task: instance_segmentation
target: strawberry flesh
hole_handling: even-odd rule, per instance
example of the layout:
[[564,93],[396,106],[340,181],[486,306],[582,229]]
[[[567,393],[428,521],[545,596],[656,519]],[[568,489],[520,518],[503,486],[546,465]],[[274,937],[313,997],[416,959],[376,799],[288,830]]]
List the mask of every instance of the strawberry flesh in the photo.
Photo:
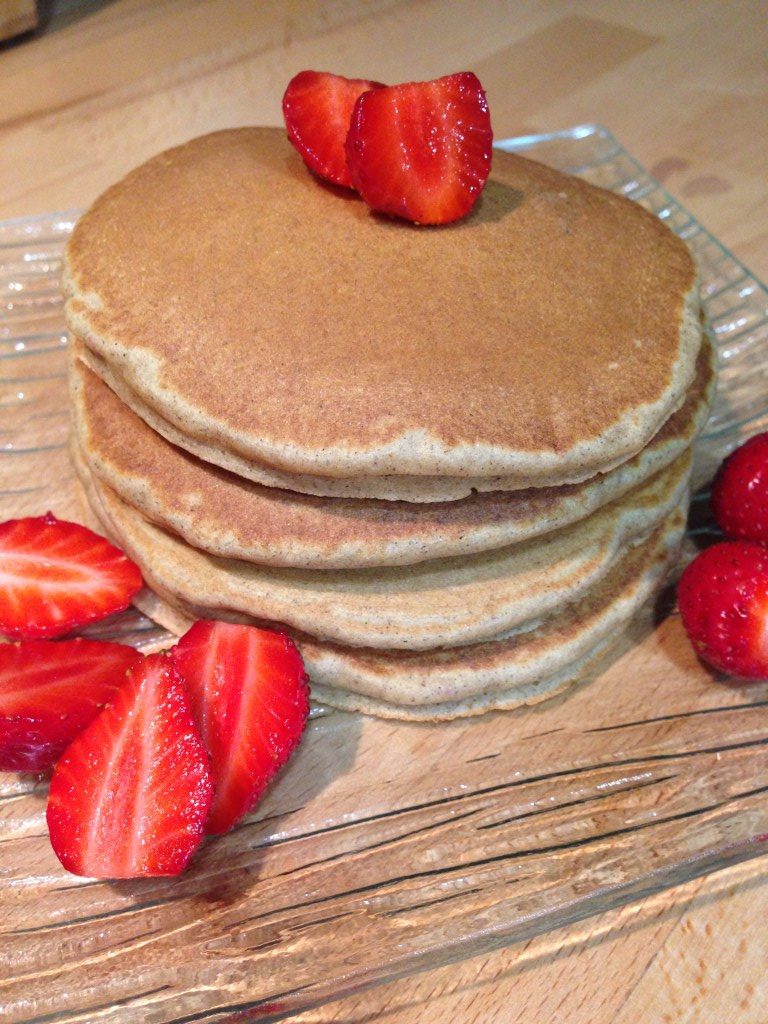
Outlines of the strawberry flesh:
[[5,521],[0,526],[0,633],[16,639],[52,638],[125,609],[142,585],[141,570],[118,549],[101,537],[81,525],[57,519],[49,512],[46,516]]
[[716,522],[730,538],[756,541],[768,545],[768,432],[764,432],[749,439],[726,459],[720,468],[713,484],[712,493],[712,506]]
[[472,72],[462,72],[431,81],[402,84],[363,93],[356,102],[346,143],[347,160],[352,183],[369,205],[376,210],[422,224],[444,224],[460,219],[470,212],[484,187],[490,171],[492,151],[492,129],[485,94],[477,77]]
[[284,635],[250,626],[200,620],[192,626],[173,650],[173,659],[188,689],[195,718],[213,763],[216,792],[206,828],[210,835],[228,831],[251,810],[277,772],[288,759],[300,740],[309,712],[307,679],[301,658],[294,644]]
[[310,169],[319,176],[341,186],[352,188],[352,183],[346,160],[345,143],[355,102],[363,92],[381,87],[380,83],[367,80],[351,79],[330,73],[304,70],[291,79],[283,97],[282,108],[289,139]]
[[701,658],[722,672],[746,678],[768,678],[768,549],[758,544],[740,541],[718,543],[702,552],[687,567],[681,578],[678,589],[678,603],[684,627],[695,649]]
[[125,680],[126,674],[143,656],[133,648],[124,645],[77,638],[63,641],[37,640],[0,645],[0,770],[38,772],[48,771],[70,743],[103,709]]
[[64,867],[75,874],[97,878],[124,878],[175,875],[183,871],[200,842],[214,791],[210,761],[194,722],[185,688],[169,656],[153,655],[145,658],[133,669],[111,704],[73,741],[56,765],[50,787],[47,816],[52,847]]

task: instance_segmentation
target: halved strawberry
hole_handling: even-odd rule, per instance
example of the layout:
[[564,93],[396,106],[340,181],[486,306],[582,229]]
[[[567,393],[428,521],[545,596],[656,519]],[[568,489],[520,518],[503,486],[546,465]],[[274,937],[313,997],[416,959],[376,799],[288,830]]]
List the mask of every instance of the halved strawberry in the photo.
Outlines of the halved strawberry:
[[308,167],[318,175],[338,185],[353,187],[346,161],[345,143],[355,102],[363,92],[382,87],[380,83],[367,80],[350,79],[330,73],[304,70],[291,79],[283,97],[282,108],[289,139],[301,155]]
[[165,655],[146,656],[132,671],[112,702],[69,746],[54,769],[46,815],[52,846],[63,866],[75,874],[98,878],[174,875],[182,872],[201,841],[214,789],[210,761],[192,717],[188,697],[171,659]]
[[477,77],[472,72],[462,72],[431,81],[402,84],[363,93],[356,102],[346,143],[346,154],[352,183],[369,205],[377,210],[423,224],[442,224],[457,220],[470,212],[485,185],[490,171],[492,151],[492,129],[485,94]]
[[69,744],[103,709],[125,680],[126,674],[143,656],[134,648],[119,644],[77,638],[72,640],[56,641],[40,640],[0,645],[0,770],[39,772],[50,769]]
[[301,657],[292,641],[284,635],[249,626],[210,621],[198,621],[181,639],[172,652],[174,661],[189,690],[194,715],[213,761],[216,792],[206,828],[209,835],[227,832],[252,808],[281,766],[286,762],[298,743],[308,716],[308,685]]
[[678,586],[678,605],[686,632],[699,656],[722,672],[747,678],[768,679],[768,548],[756,543],[739,541],[717,543],[702,551],[685,569]]
[[10,520],[0,524],[0,632],[14,638],[25,639],[61,636],[76,628],[125,609],[142,585],[141,570],[118,549],[106,540],[81,525],[57,519],[49,513],[41,517]]

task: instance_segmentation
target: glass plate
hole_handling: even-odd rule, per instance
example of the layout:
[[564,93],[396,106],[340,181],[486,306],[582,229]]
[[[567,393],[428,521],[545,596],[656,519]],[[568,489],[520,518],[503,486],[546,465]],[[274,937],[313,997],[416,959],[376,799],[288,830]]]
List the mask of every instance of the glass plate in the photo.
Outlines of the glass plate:
[[[274,1020],[372,985],[485,952],[762,853],[768,831],[768,691],[765,685],[735,686],[713,681],[686,644],[668,596],[635,620],[621,651],[592,683],[537,707],[442,725],[395,723],[335,712],[314,717],[303,746],[255,813],[226,838],[208,842],[183,878],[110,883],[80,879],[61,870],[45,836],[45,782],[29,777],[0,774],[0,1004],[7,1021],[197,1022]],[[65,334],[58,285],[61,251],[74,223],[75,213],[0,223],[0,519],[52,509],[62,516],[77,514],[66,456]],[[697,471],[701,480],[738,439],[768,424],[764,383],[768,344],[768,292],[754,277],[659,186],[607,131],[587,126],[500,143],[640,201],[689,243],[701,265],[703,298],[721,361],[719,394],[706,437],[697,445]],[[152,646],[163,633],[137,613],[128,613],[90,632]],[[694,534],[709,530],[702,497],[694,503]]]

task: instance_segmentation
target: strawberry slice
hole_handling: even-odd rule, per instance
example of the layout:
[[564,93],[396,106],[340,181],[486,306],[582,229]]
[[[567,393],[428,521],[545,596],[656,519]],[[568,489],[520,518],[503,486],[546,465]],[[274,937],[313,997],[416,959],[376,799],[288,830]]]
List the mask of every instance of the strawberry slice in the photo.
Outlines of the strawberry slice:
[[0,770],[38,772],[50,770],[69,744],[103,709],[114,696],[129,670],[141,660],[142,655],[131,646],[76,638],[58,642],[42,640],[0,645]]
[[289,83],[283,97],[282,106],[288,137],[310,169],[319,176],[339,185],[351,188],[352,184],[346,160],[345,143],[355,102],[363,92],[383,87],[379,83],[367,80],[351,79],[330,73],[305,70],[296,75]]
[[106,540],[81,525],[57,519],[49,513],[41,517],[10,520],[0,524],[0,632],[14,638],[25,639],[61,636],[76,628],[125,609],[142,585],[141,570],[120,551]]
[[356,102],[346,143],[346,154],[352,183],[369,205],[377,210],[423,224],[442,224],[457,220],[470,212],[486,183],[491,168],[492,130],[485,94],[477,77],[472,72],[462,72],[428,82],[407,83],[363,93]]
[[227,832],[253,807],[269,783],[297,746],[308,716],[308,684],[301,657],[292,641],[284,635],[249,626],[210,621],[198,621],[181,639],[172,652],[174,661],[188,688],[194,715],[213,761],[216,792],[206,828],[209,835]]
[[678,605],[686,632],[699,656],[722,672],[747,678],[768,679],[768,548],[756,543],[739,541],[717,543],[703,551],[685,568],[678,586]]
[[111,704],[73,741],[56,765],[50,787],[47,816],[52,847],[64,867],[75,874],[98,878],[174,875],[182,872],[201,841],[214,789],[210,761],[193,720],[185,688],[168,655],[146,656],[131,672]]

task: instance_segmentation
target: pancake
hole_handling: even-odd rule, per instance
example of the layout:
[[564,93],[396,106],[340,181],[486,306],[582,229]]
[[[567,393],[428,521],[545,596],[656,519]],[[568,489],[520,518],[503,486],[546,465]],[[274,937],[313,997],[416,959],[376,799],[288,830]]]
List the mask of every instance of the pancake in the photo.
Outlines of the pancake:
[[[536,630],[504,640],[434,652],[356,650],[320,642],[306,636],[296,637],[310,677],[313,699],[339,708],[395,719],[440,721],[481,714],[491,710],[508,710],[554,697],[574,682],[589,678],[639,609],[658,591],[677,559],[686,517],[681,507],[643,544],[629,550],[606,579],[585,598],[539,626]],[[145,589],[134,601],[141,610],[175,634],[182,635],[196,617],[206,616],[204,609],[187,607],[178,597]]]
[[625,199],[515,155],[496,152],[490,181],[472,216],[445,228],[418,228],[372,215],[366,206],[318,186],[279,130],[244,128],[207,135],[155,157],[107,191],[80,220],[69,242],[65,264],[68,324],[138,399],[187,438],[297,479],[301,474],[336,479],[388,476],[505,478],[505,487],[525,488],[578,482],[634,457],[681,404],[692,381],[700,340],[696,270],[686,246],[653,215]]
[[[74,435],[92,473],[145,517],[211,554],[270,565],[325,569],[407,564],[498,548],[567,526],[626,493],[678,458],[706,422],[713,384],[712,349],[708,341],[702,348],[693,385],[682,408],[669,419],[647,447],[626,464],[581,484],[523,491],[476,494],[461,501],[415,505],[411,503],[357,499],[324,499],[255,484],[201,461],[163,439],[133,413],[77,358],[72,361],[71,384]],[[76,356],[83,347],[74,345]]]
[[534,627],[540,620],[581,597],[610,574],[626,548],[641,541],[686,498],[691,454],[687,454],[633,492],[582,522],[555,533],[493,552],[402,567],[324,572],[272,568],[207,555],[147,521],[80,465],[79,469],[93,508],[123,549],[141,566],[146,581],[156,590],[178,596],[185,604],[218,613],[244,615],[266,625],[283,627],[349,646],[417,650],[464,645]]
[[[587,681],[619,638],[618,636],[599,642],[588,654],[569,665],[564,670],[538,682],[497,691],[464,700],[418,705],[401,705],[357,693],[311,683],[311,701],[344,711],[357,712],[383,718],[414,721],[445,721],[487,713],[491,711],[510,710],[539,703],[557,696],[574,683]],[[182,636],[196,620],[150,590],[144,589],[133,601],[144,614],[176,636]]]
[[357,498],[427,504],[460,500],[475,493],[524,490],[544,490],[541,481],[536,488],[521,488],[518,477],[439,477],[396,475],[338,478],[286,474],[264,465],[260,465],[233,452],[224,452],[198,439],[185,434],[144,403],[113,370],[108,362],[87,348],[73,335],[81,360],[109,386],[131,410],[154,430],[173,444],[207,462],[241,477],[274,489],[283,489],[315,496]]
[[400,706],[430,706],[475,700],[518,687],[527,687],[570,671],[581,659],[594,657],[621,630],[642,605],[658,588],[676,560],[685,525],[685,513],[678,507],[646,542],[628,550],[612,571],[589,595],[542,623],[536,630],[508,638],[459,648],[426,652],[358,650],[304,640],[299,644],[311,678],[317,684]]

